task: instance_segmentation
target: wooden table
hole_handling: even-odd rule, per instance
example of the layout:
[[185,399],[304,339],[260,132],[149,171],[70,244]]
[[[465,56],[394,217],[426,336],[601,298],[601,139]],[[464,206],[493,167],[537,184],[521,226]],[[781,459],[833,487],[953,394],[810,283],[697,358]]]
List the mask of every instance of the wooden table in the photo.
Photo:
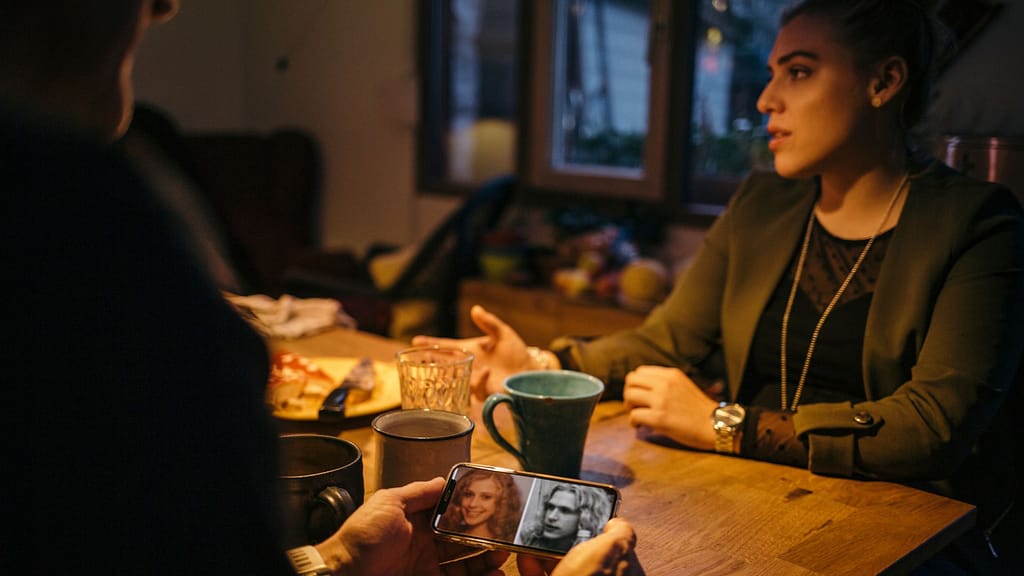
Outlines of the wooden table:
[[[658,444],[642,438],[628,423],[628,413],[620,401],[601,402],[594,414],[584,456],[582,478],[616,485],[623,493],[619,515],[631,521],[638,534],[637,553],[648,575],[722,574],[905,574],[975,524],[974,506],[893,483],[824,477],[801,469]],[[391,359],[402,343],[352,331],[337,330],[303,340],[272,345],[311,355],[367,355],[382,360]],[[479,423],[473,438],[472,461],[515,468],[517,461],[497,446]],[[371,429],[362,426],[340,432],[340,436],[362,446],[368,493],[373,490],[376,459]],[[507,574],[515,570],[513,561],[505,566]]]

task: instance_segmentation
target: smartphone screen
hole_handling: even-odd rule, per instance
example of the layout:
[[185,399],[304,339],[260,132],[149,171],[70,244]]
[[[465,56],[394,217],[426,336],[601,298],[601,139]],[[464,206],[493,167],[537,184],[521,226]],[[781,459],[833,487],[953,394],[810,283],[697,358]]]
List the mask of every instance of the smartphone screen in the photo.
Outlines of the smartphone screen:
[[501,549],[552,557],[561,557],[573,546],[601,533],[606,523],[616,514],[621,498],[619,491],[611,485],[474,464],[464,463],[453,467],[432,519],[432,526],[436,534],[449,540],[478,547]]

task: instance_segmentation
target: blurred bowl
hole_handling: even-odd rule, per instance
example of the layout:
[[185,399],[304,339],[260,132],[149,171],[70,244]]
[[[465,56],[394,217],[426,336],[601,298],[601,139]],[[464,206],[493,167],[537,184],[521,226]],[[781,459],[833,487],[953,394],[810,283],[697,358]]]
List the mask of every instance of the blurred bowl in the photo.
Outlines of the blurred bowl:
[[523,262],[523,258],[518,252],[498,251],[492,251],[484,250],[479,257],[479,263],[482,274],[488,280],[496,282],[507,282],[519,271]]

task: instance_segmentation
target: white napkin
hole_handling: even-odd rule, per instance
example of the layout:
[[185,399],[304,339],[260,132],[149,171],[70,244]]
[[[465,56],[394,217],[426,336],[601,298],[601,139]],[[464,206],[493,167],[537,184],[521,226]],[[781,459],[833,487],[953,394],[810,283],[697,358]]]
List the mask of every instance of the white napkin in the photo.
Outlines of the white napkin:
[[270,337],[293,339],[323,331],[336,326],[356,329],[356,320],[343,311],[340,301],[327,298],[297,298],[286,294],[277,299],[261,294],[246,296],[225,293],[225,297],[259,330]]

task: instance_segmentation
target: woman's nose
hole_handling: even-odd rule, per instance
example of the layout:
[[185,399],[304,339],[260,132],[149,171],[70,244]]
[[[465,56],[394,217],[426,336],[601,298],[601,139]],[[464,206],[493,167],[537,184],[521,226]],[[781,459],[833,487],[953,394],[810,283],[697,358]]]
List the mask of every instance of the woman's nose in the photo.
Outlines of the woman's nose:
[[756,102],[757,110],[762,114],[767,114],[778,111],[778,107],[779,105],[775,96],[771,81],[769,81],[762,90]]

